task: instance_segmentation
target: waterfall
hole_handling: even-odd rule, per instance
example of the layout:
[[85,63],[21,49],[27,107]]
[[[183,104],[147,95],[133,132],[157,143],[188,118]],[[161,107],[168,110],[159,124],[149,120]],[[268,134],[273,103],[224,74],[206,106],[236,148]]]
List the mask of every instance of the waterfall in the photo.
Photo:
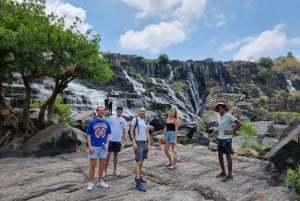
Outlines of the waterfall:
[[153,84],[157,84],[156,79],[152,77],[150,78]]
[[199,92],[198,85],[195,83],[194,78],[194,74],[190,72],[188,73],[189,81],[189,85],[191,93],[192,98],[194,102],[195,115],[196,113],[197,115],[200,109],[199,108],[199,104],[202,102],[199,96]]
[[217,65],[217,73],[219,78],[219,82],[220,82],[222,86],[224,86],[223,71],[223,67],[221,65]]
[[169,75],[168,78],[170,81],[173,80],[174,76],[174,74],[172,70],[171,70]]
[[293,92],[297,90],[293,87],[291,80],[287,79],[286,82],[287,80],[287,89],[289,92]]
[[128,75],[126,70],[123,70],[123,72],[125,75],[125,76],[129,81],[129,82],[133,84],[134,89],[135,93],[136,91],[138,95],[142,95],[142,92],[143,94],[146,90],[144,89],[142,84],[137,82],[137,81],[133,79]]

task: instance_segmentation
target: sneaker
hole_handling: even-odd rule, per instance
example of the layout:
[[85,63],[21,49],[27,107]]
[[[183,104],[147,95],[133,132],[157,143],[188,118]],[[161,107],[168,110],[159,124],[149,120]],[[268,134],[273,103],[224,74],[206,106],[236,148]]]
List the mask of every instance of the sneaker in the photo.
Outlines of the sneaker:
[[228,180],[233,180],[233,176],[232,175],[228,175],[222,179],[223,182],[230,181]]
[[120,177],[122,175],[117,171],[115,171],[114,174],[115,176]]
[[220,174],[216,175],[216,178],[225,177],[226,177],[226,174],[222,172]]
[[100,182],[97,182],[96,185],[98,187],[107,188],[110,186],[103,181]]
[[103,173],[102,177],[105,178],[107,174],[108,173],[104,172]]
[[89,182],[88,185],[87,190],[89,191],[93,190],[94,186],[93,182]]
[[138,191],[146,192],[146,190],[143,185],[141,181],[141,179],[136,179],[136,189],[140,190]]
[[[147,179],[146,181],[143,177],[140,177],[141,184],[142,183],[147,183]],[[139,179],[135,178],[135,182],[137,182],[137,180]]]

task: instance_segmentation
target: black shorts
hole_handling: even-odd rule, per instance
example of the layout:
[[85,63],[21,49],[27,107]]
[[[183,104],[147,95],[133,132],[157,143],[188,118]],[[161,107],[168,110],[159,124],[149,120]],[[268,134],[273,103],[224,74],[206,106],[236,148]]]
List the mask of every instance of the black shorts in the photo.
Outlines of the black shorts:
[[218,150],[219,152],[229,154],[233,154],[232,145],[232,139],[218,139]]
[[143,161],[143,160],[148,158],[148,149],[147,142],[145,141],[136,141],[137,146],[137,150],[135,150],[135,159],[138,163],[138,161]]
[[108,152],[120,152],[121,150],[122,145],[121,142],[111,141],[110,140],[108,147]]

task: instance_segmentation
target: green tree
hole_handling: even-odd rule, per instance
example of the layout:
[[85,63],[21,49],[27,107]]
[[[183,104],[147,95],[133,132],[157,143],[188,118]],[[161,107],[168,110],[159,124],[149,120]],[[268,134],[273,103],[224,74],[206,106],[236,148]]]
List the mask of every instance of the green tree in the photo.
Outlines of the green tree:
[[268,69],[271,69],[274,64],[273,60],[271,58],[267,57],[261,57],[259,61],[259,65]]
[[160,54],[158,60],[159,65],[158,70],[158,74],[164,76],[168,76],[171,70],[171,66],[169,64],[170,61],[168,55],[166,54]]

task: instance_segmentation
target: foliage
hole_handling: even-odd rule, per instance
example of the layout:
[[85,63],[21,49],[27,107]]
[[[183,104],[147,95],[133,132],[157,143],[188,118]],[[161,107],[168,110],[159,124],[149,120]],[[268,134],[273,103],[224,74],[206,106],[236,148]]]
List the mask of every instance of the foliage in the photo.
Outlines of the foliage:
[[160,54],[158,60],[160,64],[165,66],[166,65],[168,64],[170,60],[169,59],[168,55],[166,54]]
[[188,144],[188,138],[185,136],[178,136],[177,139],[177,143],[184,145]]
[[293,57],[291,52],[290,51],[286,57],[280,57],[276,59],[275,60],[274,66],[274,70],[281,72],[284,72],[288,70],[295,71],[295,70],[298,71],[300,70],[300,63],[294,56]]
[[58,117],[59,122],[64,122],[70,124],[74,121],[73,120],[71,114],[71,110],[73,106],[74,105],[68,104],[63,104],[62,102],[62,98],[58,97],[59,98],[56,98],[55,102],[54,115],[55,113]]
[[207,128],[206,124],[202,121],[198,123],[198,130],[204,132],[208,129]]
[[277,117],[286,117],[292,120],[300,117],[300,113],[294,112],[274,112],[274,115]]
[[[71,116],[71,110],[73,106],[72,104],[63,104],[62,102],[62,98],[58,97],[55,101],[54,112],[58,117],[58,121],[60,122],[64,122],[70,124],[72,124],[73,120]],[[43,104],[42,102],[38,101],[31,101],[30,107],[33,108],[40,108]]]
[[271,73],[270,73],[269,69],[268,69],[264,67],[260,67],[259,70],[258,75],[257,73],[257,77],[263,84],[267,84],[271,77]]
[[289,99],[293,101],[298,101],[296,102],[300,101],[300,91],[295,91],[291,93]]
[[238,135],[243,136],[247,139],[252,138],[256,136],[257,136],[257,129],[253,126],[252,122],[250,122],[244,121],[243,123],[242,121],[242,126],[240,128],[237,132]]
[[259,107],[254,109],[254,114],[257,116],[263,116],[269,113],[270,112],[266,109],[262,107]]
[[266,152],[266,151],[270,149],[271,147],[261,144],[262,143],[251,142],[248,140],[247,140],[243,142],[241,146],[244,148],[250,148],[257,151],[260,155],[264,155]]
[[187,84],[184,82],[180,81],[176,81],[171,84],[171,88],[175,91],[178,91],[187,92],[189,88]]
[[298,195],[300,196],[300,165],[299,165],[294,169],[288,168],[288,169],[284,178],[283,183],[284,186],[289,188],[293,191]]
[[261,59],[260,57],[259,64],[261,67],[264,67],[268,69],[271,69],[274,64],[272,59],[268,57],[262,57]]
[[152,86],[148,88],[148,91],[151,92],[156,92],[157,90],[156,86]]
[[134,79],[138,79],[138,74],[135,69],[134,67],[130,66],[128,70],[128,75]]

